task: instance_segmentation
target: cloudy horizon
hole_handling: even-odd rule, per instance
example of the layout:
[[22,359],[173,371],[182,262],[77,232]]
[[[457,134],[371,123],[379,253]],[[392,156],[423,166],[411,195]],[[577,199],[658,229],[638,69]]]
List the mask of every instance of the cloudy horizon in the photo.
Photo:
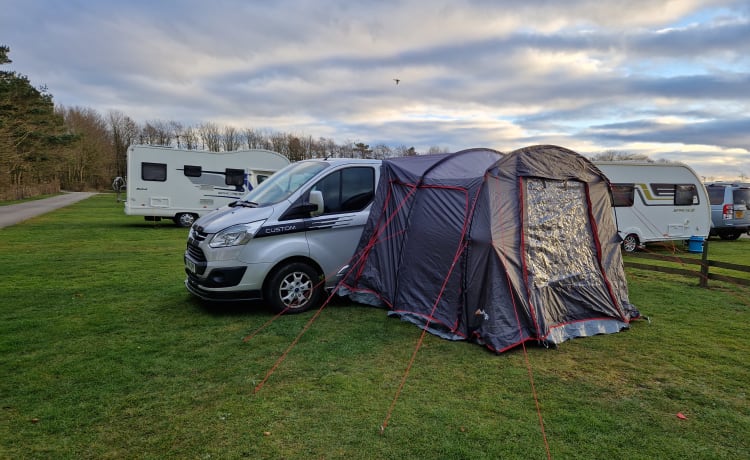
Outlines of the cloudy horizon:
[[475,146],[507,151],[533,144],[558,144],[588,156],[610,150],[646,155],[654,160],[684,161],[706,179],[736,180],[750,175],[750,2],[737,0],[630,1],[582,0],[559,2],[528,0],[519,6],[489,0],[360,2],[287,0],[267,3],[225,0],[148,2],[0,0],[0,44],[10,46],[11,65],[3,67],[27,76],[34,86],[46,86],[59,106],[93,108],[103,115],[116,110],[141,123],[158,120],[194,125],[205,122],[333,139],[336,143],[363,142],[370,145],[413,146],[422,152],[434,146],[453,151]]

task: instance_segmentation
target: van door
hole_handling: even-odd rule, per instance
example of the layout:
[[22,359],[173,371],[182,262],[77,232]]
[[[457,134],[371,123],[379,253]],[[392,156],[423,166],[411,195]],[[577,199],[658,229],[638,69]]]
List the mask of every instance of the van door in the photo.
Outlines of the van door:
[[358,243],[364,226],[369,216],[369,207],[374,197],[377,169],[373,166],[349,166],[333,171],[310,188],[323,194],[324,206],[323,214],[307,219],[306,232],[311,258],[319,263],[330,284],[334,282],[337,271],[344,265],[349,263]]

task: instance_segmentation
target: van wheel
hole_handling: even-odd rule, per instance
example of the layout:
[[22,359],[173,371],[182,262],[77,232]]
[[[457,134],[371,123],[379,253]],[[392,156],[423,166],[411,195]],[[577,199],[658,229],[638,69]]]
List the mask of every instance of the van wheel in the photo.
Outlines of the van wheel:
[[197,217],[196,215],[189,213],[178,213],[173,219],[175,224],[181,227],[190,227],[195,221]]
[[739,231],[728,231],[720,233],[719,234],[720,239],[725,240],[734,240],[738,239],[741,235],[742,233]]
[[272,273],[266,286],[264,295],[272,310],[278,313],[299,313],[316,306],[319,302],[323,288],[323,282],[319,280],[319,276],[316,270],[304,263],[298,262],[293,262],[280,267]]
[[639,245],[639,241],[638,237],[634,234],[628,234],[624,239],[622,243],[622,247],[624,251],[628,253],[632,253],[637,250]]

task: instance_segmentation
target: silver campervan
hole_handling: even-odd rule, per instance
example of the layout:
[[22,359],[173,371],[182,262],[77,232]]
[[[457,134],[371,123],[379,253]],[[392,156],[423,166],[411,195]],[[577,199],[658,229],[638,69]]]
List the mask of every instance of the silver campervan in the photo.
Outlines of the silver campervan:
[[190,229],[185,255],[186,287],[193,294],[205,300],[264,300],[276,312],[301,312],[319,304],[325,289],[335,287],[337,270],[349,263],[367,220],[380,172],[380,160],[336,159],[318,159],[293,163],[276,173],[241,199],[198,219]]

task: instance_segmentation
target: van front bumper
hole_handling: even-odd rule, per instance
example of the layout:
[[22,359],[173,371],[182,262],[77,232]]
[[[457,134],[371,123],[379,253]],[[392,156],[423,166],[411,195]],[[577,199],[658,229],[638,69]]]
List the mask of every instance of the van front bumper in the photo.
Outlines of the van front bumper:
[[185,280],[185,286],[190,293],[204,300],[217,301],[231,301],[258,300],[262,298],[262,294],[260,290],[213,290],[197,277],[186,269],[187,277]]

